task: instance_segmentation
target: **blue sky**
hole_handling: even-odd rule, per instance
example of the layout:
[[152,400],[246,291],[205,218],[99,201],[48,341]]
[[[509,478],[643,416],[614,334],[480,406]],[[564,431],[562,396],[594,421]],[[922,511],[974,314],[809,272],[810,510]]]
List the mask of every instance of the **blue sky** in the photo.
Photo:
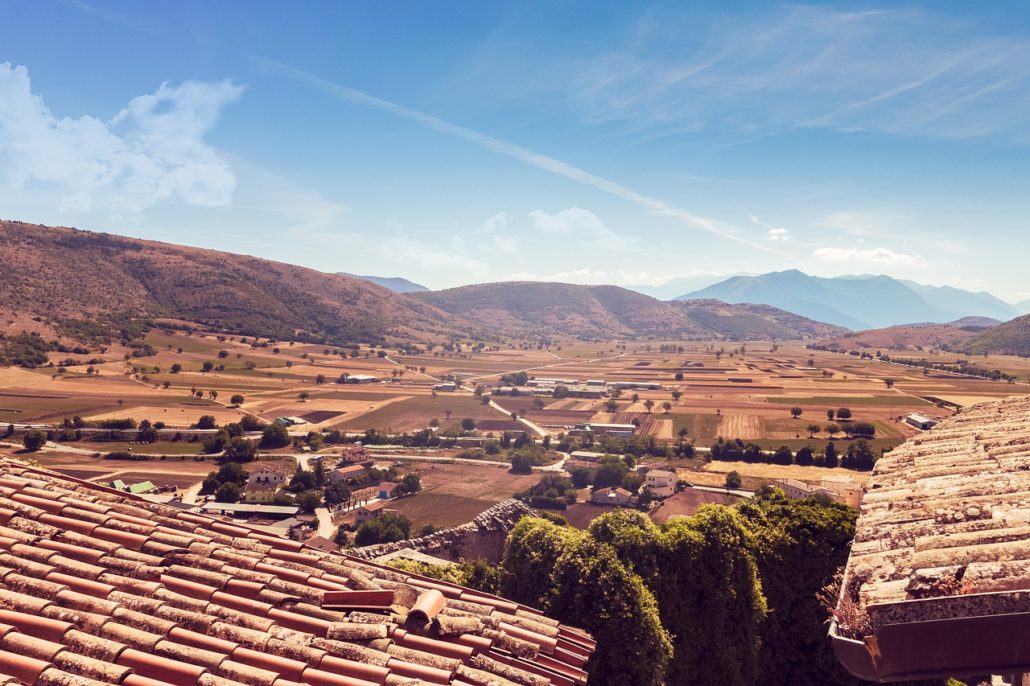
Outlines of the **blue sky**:
[[332,271],[405,276],[434,288],[514,278],[656,286],[683,277],[796,268],[820,275],[875,273],[992,292],[1012,301],[1030,298],[1030,282],[1024,274],[1030,214],[1030,7],[1025,3],[854,4],[519,2],[162,3],[4,0],[0,2],[0,216],[247,253]]

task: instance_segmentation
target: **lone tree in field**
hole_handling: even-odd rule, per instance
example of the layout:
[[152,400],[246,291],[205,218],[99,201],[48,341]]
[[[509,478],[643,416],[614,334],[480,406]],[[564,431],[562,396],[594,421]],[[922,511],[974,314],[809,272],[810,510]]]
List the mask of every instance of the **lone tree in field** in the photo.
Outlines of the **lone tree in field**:
[[852,413],[850,409],[846,407],[842,407],[837,409],[837,417],[842,420],[848,420],[852,417]]
[[886,378],[883,380],[887,389],[891,389],[896,381],[892,378]]
[[239,394],[235,394],[231,396],[230,401],[231,405],[238,407],[244,403],[245,399],[244,395]]
[[303,391],[298,395],[298,399],[302,401],[306,401],[310,396],[309,392],[305,391]]
[[466,432],[470,432],[475,429],[476,423],[474,419],[469,417],[467,417],[461,420],[461,426],[462,430]]
[[675,390],[671,392],[671,395],[674,401],[678,401],[682,396],[683,394],[680,390]]
[[741,477],[739,473],[735,471],[730,471],[725,478],[725,487],[728,489],[739,489],[742,484]]
[[834,409],[829,409],[826,411],[827,419],[832,422],[835,418],[836,412]]
[[813,438],[815,434],[820,431],[820,425],[812,423],[806,427],[810,438]]
[[801,407],[795,406],[790,409],[790,413],[795,420],[802,415],[803,411]]
[[668,401],[666,401],[662,403],[662,409],[663,409],[665,414],[671,413],[670,412],[672,408],[672,403]]
[[840,432],[841,429],[839,425],[835,423],[830,423],[825,425],[824,429],[831,439],[836,433]]
[[616,400],[612,399],[608,399],[605,404],[606,410],[609,412],[616,412],[618,408],[618,404]]
[[652,399],[647,399],[643,403],[649,414],[651,413],[655,403]]
[[33,452],[37,451],[45,445],[47,438],[46,434],[38,430],[30,430],[23,435],[23,445],[26,451]]

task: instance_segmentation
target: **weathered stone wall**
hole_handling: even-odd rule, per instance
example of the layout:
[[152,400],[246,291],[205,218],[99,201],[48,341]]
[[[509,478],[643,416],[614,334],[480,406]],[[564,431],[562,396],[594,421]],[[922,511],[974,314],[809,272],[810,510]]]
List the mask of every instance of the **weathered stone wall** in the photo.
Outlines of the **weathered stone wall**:
[[495,564],[499,562],[503,553],[503,546],[508,533],[522,517],[536,513],[524,503],[515,499],[507,499],[482,512],[470,522],[422,537],[403,541],[356,548],[348,552],[352,555],[366,559],[373,559],[403,549],[411,549],[433,556],[453,561],[482,559]]

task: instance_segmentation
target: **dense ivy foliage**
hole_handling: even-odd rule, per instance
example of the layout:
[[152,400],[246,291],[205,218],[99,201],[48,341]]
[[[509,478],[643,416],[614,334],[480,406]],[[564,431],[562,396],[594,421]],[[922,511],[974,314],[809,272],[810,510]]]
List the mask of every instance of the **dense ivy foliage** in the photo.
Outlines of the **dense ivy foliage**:
[[815,596],[845,562],[854,532],[855,511],[842,505],[814,500],[790,501],[774,489],[734,506],[713,505],[702,507],[695,515],[658,526],[640,512],[619,509],[596,518],[585,533],[541,519],[522,519],[509,536],[499,571],[501,592],[516,601],[536,606],[555,618],[590,630],[599,643],[588,667],[593,685],[643,684],[745,686],[859,685],[838,665],[826,636],[826,617]]

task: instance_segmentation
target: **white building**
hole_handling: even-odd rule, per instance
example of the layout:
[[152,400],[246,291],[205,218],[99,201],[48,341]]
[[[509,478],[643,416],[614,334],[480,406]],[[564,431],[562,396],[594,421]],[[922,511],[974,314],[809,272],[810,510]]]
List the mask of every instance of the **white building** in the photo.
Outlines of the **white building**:
[[928,430],[933,428],[938,423],[936,419],[927,416],[920,413],[912,413],[906,416],[905,421],[910,425],[921,430]]
[[862,485],[850,477],[842,476],[833,476],[829,477],[823,477],[820,481],[820,486],[836,494],[836,500],[856,509],[859,507],[864,492]]
[[677,476],[674,472],[666,470],[659,470],[651,469],[645,476],[645,484],[655,497],[664,498],[674,495],[677,481]]
[[248,478],[248,488],[257,487],[277,487],[282,485],[286,480],[289,470],[285,465],[270,465],[266,466],[262,466],[255,470],[250,472]]

